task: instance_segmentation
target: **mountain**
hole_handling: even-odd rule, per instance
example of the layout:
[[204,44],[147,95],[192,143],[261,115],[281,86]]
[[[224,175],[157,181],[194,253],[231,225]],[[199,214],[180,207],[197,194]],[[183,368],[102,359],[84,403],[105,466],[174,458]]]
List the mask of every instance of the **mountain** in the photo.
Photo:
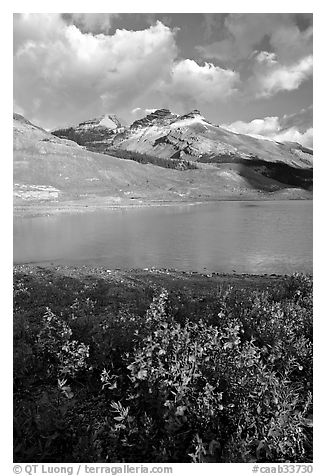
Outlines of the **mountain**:
[[[185,185],[183,179],[174,175],[174,171],[161,169],[152,165],[142,165],[135,162],[89,151],[73,141],[59,138],[32,123],[20,115],[14,114],[13,120],[14,194],[16,204],[22,205],[34,201],[46,201],[85,200],[89,202],[99,197],[105,197],[107,205],[143,198],[161,199],[163,194],[173,198],[172,192],[168,192],[168,188],[173,188],[174,184],[182,189]],[[103,127],[94,121],[90,128]],[[83,126],[87,129],[88,122]]]
[[112,138],[126,129],[121,120],[115,114],[106,114],[99,117],[85,121],[75,126],[72,126],[64,129],[60,129],[52,131],[53,134],[61,138],[67,138],[76,142],[89,148],[93,147],[97,147],[101,144],[105,144],[106,148],[112,142]]
[[173,158],[185,158],[202,162],[214,163],[237,162],[257,160],[276,163],[280,162],[293,167],[302,168],[312,167],[312,151],[294,143],[283,144],[272,141],[254,138],[247,135],[235,133],[213,124],[204,118],[197,109],[182,116],[171,114],[169,110],[163,109],[154,112],[143,119],[135,122],[121,134],[113,137],[113,145],[119,148],[145,153],[150,153],[158,157]]
[[312,150],[308,149],[297,143],[290,142],[282,143],[269,140],[258,139],[244,134],[237,134],[211,123],[201,115],[200,111],[194,110],[187,114],[181,116],[173,113],[166,109],[159,109],[136,121],[129,127],[101,128],[101,133],[98,132],[98,121],[94,121],[95,126],[89,127],[85,132],[83,124],[93,124],[93,120],[80,124],[74,128],[57,130],[52,133],[59,137],[71,139],[84,146],[90,150],[135,160],[144,163],[153,163],[167,167],[181,168],[199,167],[203,164],[209,164],[217,166],[223,164],[241,164],[257,171],[263,175],[285,184],[311,189],[312,185],[312,178],[313,156]]
[[[230,199],[258,199],[311,198],[311,192],[303,190],[301,186],[289,186],[267,175],[260,165],[250,166],[245,163],[208,163],[192,162],[197,165],[186,170],[179,170],[118,158],[111,155],[91,151],[71,140],[60,138],[32,123],[20,115],[14,114],[13,124],[14,128],[14,199],[15,213],[50,213],[58,210],[65,211],[78,210],[112,206],[128,206],[132,204],[139,204]],[[120,136],[126,137],[149,126],[142,125],[150,119],[145,118],[143,124],[137,122],[122,132],[114,131],[120,128],[120,123],[110,129],[116,141]],[[110,135],[109,128],[98,120],[85,122],[79,128],[80,138],[86,130],[97,131],[105,126]],[[154,118],[157,128],[168,127],[164,124],[171,120],[166,114],[157,113]],[[311,169],[295,169],[299,174]],[[166,161],[180,160],[167,158]],[[128,152],[132,156],[137,153]]]
[[[306,148],[297,143],[290,142],[282,143],[269,140],[258,139],[247,135],[235,133],[213,124],[203,117],[198,110],[194,110],[187,114],[181,116],[172,113],[166,109],[161,109],[153,112],[141,119],[137,120],[129,127],[124,126],[112,115],[108,115],[82,123],[77,126],[53,131],[53,134],[61,138],[68,138],[95,151],[104,152],[112,152],[112,149],[131,151],[168,159],[187,159],[193,161],[208,163],[233,163],[259,161],[271,163],[282,163],[297,168],[312,168],[312,150]],[[107,126],[104,122],[106,118],[114,123],[116,127]]]

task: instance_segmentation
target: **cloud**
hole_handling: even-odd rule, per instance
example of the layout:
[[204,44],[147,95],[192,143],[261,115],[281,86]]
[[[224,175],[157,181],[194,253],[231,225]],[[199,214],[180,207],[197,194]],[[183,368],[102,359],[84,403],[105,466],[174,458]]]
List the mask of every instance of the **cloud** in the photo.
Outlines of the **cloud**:
[[130,109],[133,103],[147,92],[169,78],[177,53],[173,32],[159,22],[145,30],[137,31],[118,30],[112,35],[82,33],[75,25],[69,25],[58,15],[37,15],[20,15],[15,18],[14,94],[15,101],[31,120],[36,119],[46,127],[52,127],[64,123],[69,123],[111,111],[119,113]]
[[[207,45],[197,47],[198,51],[206,58],[214,58],[223,61],[234,62],[249,56],[257,43],[261,41],[266,34],[272,29],[274,24],[281,18],[279,15],[273,18],[273,14],[268,15],[259,13],[260,14],[230,14],[225,17],[224,22],[225,38]],[[214,27],[210,23],[210,31]]]
[[152,113],[156,111],[158,109],[156,108],[145,108],[137,107],[131,110],[131,114],[135,115],[140,118],[140,117],[144,117],[144,116]]
[[62,18],[69,24],[74,24],[77,28],[83,32],[96,34],[103,33],[108,33],[110,30],[113,18],[120,16],[116,13],[65,13],[67,14],[62,14]]
[[280,64],[275,54],[264,51],[260,51],[255,57],[255,64],[253,68],[254,73],[249,82],[250,83],[250,87],[255,93],[257,97],[266,97],[271,96],[280,91],[288,91],[296,89],[300,86],[301,83],[313,75],[313,60],[312,55],[303,58],[294,64],[286,65]]
[[204,33],[204,39],[206,42],[211,41],[213,37],[224,35],[225,31],[224,23],[225,17],[229,14],[221,13],[203,13]]
[[291,128],[286,130],[279,133],[275,138],[275,140],[282,142],[286,141],[297,142],[301,144],[306,147],[313,149],[313,128],[309,128],[308,130],[303,133],[300,132],[294,128]]
[[236,68],[240,75],[243,87],[243,93],[250,96],[267,97],[274,95],[281,91],[287,91],[296,89],[312,75],[312,58],[313,38],[312,15],[270,13],[230,14],[225,17],[221,28],[221,17],[214,23],[214,16],[210,16],[209,31],[212,32],[213,28],[219,29],[223,36],[217,41],[204,45],[197,46],[197,50],[203,58],[212,59],[223,66]]
[[[309,42],[312,36],[308,17],[298,28],[293,19],[293,15],[213,15],[207,25],[207,35],[217,25],[223,25],[221,39],[219,43],[221,57],[242,58],[239,63],[229,66],[183,58],[176,43],[177,31],[158,21],[150,26],[146,22],[141,30],[116,29],[112,27],[115,14],[90,14],[72,13],[68,14],[14,14],[14,106],[30,119],[46,128],[51,128],[72,124],[106,113],[116,113],[127,122],[133,120],[140,114],[147,114],[154,104],[157,108],[168,108],[182,114],[196,108],[211,112],[214,117],[217,111],[227,111],[231,104],[239,106],[241,100],[252,101],[268,98],[280,91],[289,91],[297,88],[312,75],[312,56],[309,52]],[[297,42],[305,56],[290,60],[285,51],[287,41]],[[265,30],[268,37],[268,43],[275,52],[268,48],[256,48]],[[292,43],[287,46],[292,58],[299,54]],[[249,54],[248,60],[242,59]]]
[[[178,50],[175,40],[175,32],[161,22],[139,31],[116,30],[114,34],[94,34],[81,31],[73,22],[90,27],[101,20],[97,15],[71,14],[70,20],[60,14],[21,14],[14,17],[15,48],[14,61],[14,92],[15,102],[30,120],[37,122],[48,128],[71,124],[107,112],[117,113],[122,117],[132,118],[131,110],[140,107],[144,110],[148,109],[147,105],[155,103],[159,107],[173,107],[177,102],[181,109],[187,109],[188,103],[209,103],[213,100],[219,101],[235,93],[239,78],[237,73],[208,63],[201,66],[192,60],[178,59]],[[110,17],[104,17],[102,27],[109,26]]]
[[312,15],[306,18],[309,22],[308,26],[302,30],[298,27],[297,22],[300,15],[284,13],[233,13],[225,16],[223,25],[221,25],[221,16],[209,16],[209,22],[206,18],[207,27],[211,35],[214,28],[223,32],[224,38],[206,45],[201,45],[197,47],[198,50],[204,58],[215,58],[222,61],[233,62],[248,58],[252,52],[264,41],[270,45],[272,53],[274,51],[283,62],[286,59],[292,62],[297,60],[302,56],[307,55],[312,52]]
[[285,25],[281,24],[272,33],[270,37],[270,42],[271,46],[276,53],[280,61],[287,63],[296,61],[305,56],[312,54],[313,46],[313,28],[310,24],[305,30],[301,31],[296,24]]
[[246,134],[254,136],[269,136],[278,132],[281,128],[278,117],[266,117],[263,119],[255,119],[250,122],[236,121],[228,125],[222,123],[222,127],[237,133]]
[[[246,134],[257,138],[261,138],[283,142],[288,141],[297,142],[308,148],[313,148],[313,132],[311,112],[313,107],[309,107],[289,116],[288,114],[280,118],[276,116],[272,116],[261,119],[255,119],[249,122],[241,121],[236,121],[230,124],[222,124],[221,126],[233,132],[241,134]],[[309,121],[303,121],[304,116]],[[311,118],[311,126],[310,124],[310,120],[307,118]]]
[[14,35],[13,40],[14,54],[16,54],[18,50],[33,44],[47,43],[49,44],[58,37],[58,30],[60,30],[66,25],[60,15],[56,13],[50,14],[15,13],[13,16]]
[[283,129],[288,129],[286,128],[294,127],[302,132],[313,126],[313,106],[311,105],[307,107],[300,110],[300,111],[293,114],[285,114],[281,119],[281,124]]
[[239,77],[238,73],[228,69],[221,68],[210,63],[206,63],[202,66],[190,59],[186,59],[175,64],[172,71],[171,83],[169,86],[169,92],[178,98],[182,98],[186,100],[193,100],[198,104],[211,102],[217,100],[223,100],[237,92],[237,88],[239,81]]

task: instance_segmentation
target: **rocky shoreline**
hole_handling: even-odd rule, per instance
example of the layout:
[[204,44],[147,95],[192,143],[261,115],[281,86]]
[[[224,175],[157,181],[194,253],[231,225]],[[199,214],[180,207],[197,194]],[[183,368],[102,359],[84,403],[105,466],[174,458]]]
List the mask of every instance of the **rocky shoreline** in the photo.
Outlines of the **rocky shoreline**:
[[313,200],[312,192],[295,189],[288,189],[279,193],[251,193],[232,196],[208,197],[204,199],[189,199],[179,198],[179,200],[157,199],[152,200],[147,198],[143,199],[130,199],[115,197],[89,197],[76,200],[48,201],[26,201],[20,200],[14,202],[13,213],[16,218],[56,215],[59,214],[71,214],[92,212],[102,210],[107,210],[128,208],[163,207],[169,207],[199,205],[215,202],[226,201],[266,201],[289,200]]
[[113,269],[103,266],[80,265],[76,266],[58,264],[54,262],[34,264],[14,264],[14,274],[22,274],[32,276],[36,279],[55,278],[66,280],[77,279],[81,282],[91,281],[95,282],[100,280],[109,283],[122,283],[133,288],[145,285],[151,287],[159,286],[173,289],[181,287],[214,289],[218,286],[233,286],[237,288],[254,288],[261,289],[265,287],[281,284],[282,280],[287,279],[288,275],[268,274],[229,273],[205,272],[201,273],[196,271],[184,271],[176,269],[160,268],[128,269]]

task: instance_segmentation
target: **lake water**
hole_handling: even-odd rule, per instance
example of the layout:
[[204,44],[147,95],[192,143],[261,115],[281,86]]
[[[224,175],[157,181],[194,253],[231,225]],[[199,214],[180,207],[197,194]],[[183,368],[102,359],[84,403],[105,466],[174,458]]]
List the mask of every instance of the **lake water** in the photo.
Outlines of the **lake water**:
[[234,201],[203,204],[101,211],[83,214],[14,219],[14,263],[51,263],[104,265],[111,269],[146,268],[171,268],[204,272],[273,273],[312,272],[313,256],[313,205],[312,201],[300,201],[240,202]]

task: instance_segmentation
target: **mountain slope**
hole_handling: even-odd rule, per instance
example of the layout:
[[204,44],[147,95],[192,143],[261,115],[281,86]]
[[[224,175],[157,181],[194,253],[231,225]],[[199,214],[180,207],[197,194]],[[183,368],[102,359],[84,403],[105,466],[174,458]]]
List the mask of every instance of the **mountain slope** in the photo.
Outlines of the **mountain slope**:
[[282,163],[291,167],[307,169],[312,167],[312,151],[296,143],[279,143],[272,141],[259,139],[229,131],[209,122],[196,110],[182,116],[172,114],[168,109],[161,109],[154,112],[141,119],[134,122],[130,127],[104,131],[100,141],[97,140],[96,128],[82,135],[80,125],[73,129],[53,131],[55,135],[72,139],[89,148],[103,152],[110,152],[112,148],[146,154],[161,158],[184,159],[209,163],[240,163],[252,162],[253,160],[271,163]]
[[312,194],[295,187],[289,187],[272,178],[264,176],[259,169],[255,170],[239,163],[211,164],[198,164],[199,169],[182,171],[164,168],[149,164],[140,164],[134,161],[116,158],[109,155],[92,152],[70,140],[61,139],[33,124],[21,116],[14,114],[14,183],[15,209],[20,210],[39,205],[54,209],[62,208],[66,204],[69,210],[79,207],[98,206],[106,207],[112,205],[119,206],[140,203],[156,203],[167,202],[229,199],[290,198],[309,198]]
[[55,188],[61,197],[82,197],[88,194],[96,194],[108,196],[120,197],[132,195],[135,190],[139,193],[145,189],[155,197],[155,191],[160,189],[164,183],[167,187],[170,180],[173,185],[173,173],[154,166],[143,166],[133,161],[121,160],[117,158],[88,151],[72,141],[60,139],[40,128],[32,124],[24,118],[14,115],[14,180],[16,187],[16,197],[24,199],[39,197],[31,192],[38,186]]
[[122,132],[126,129],[119,118],[113,114],[106,114],[101,116],[81,123],[76,126],[73,126],[63,129],[56,130],[51,133],[61,138],[67,138],[87,147],[91,147],[100,144],[107,144],[112,142],[112,138],[117,134]]
[[170,118],[167,123],[157,121],[157,111],[148,117],[143,122],[139,121],[131,125],[130,129],[116,137],[113,143],[118,147],[139,152],[150,152],[157,156],[174,158],[179,157],[185,157],[206,162],[234,162],[257,160],[275,163],[283,163],[292,167],[303,168],[312,167],[312,152],[302,147],[298,144],[283,144],[272,141],[258,139],[242,134],[237,134],[210,123],[201,114],[197,110],[180,117],[171,117],[168,110],[165,117]]

